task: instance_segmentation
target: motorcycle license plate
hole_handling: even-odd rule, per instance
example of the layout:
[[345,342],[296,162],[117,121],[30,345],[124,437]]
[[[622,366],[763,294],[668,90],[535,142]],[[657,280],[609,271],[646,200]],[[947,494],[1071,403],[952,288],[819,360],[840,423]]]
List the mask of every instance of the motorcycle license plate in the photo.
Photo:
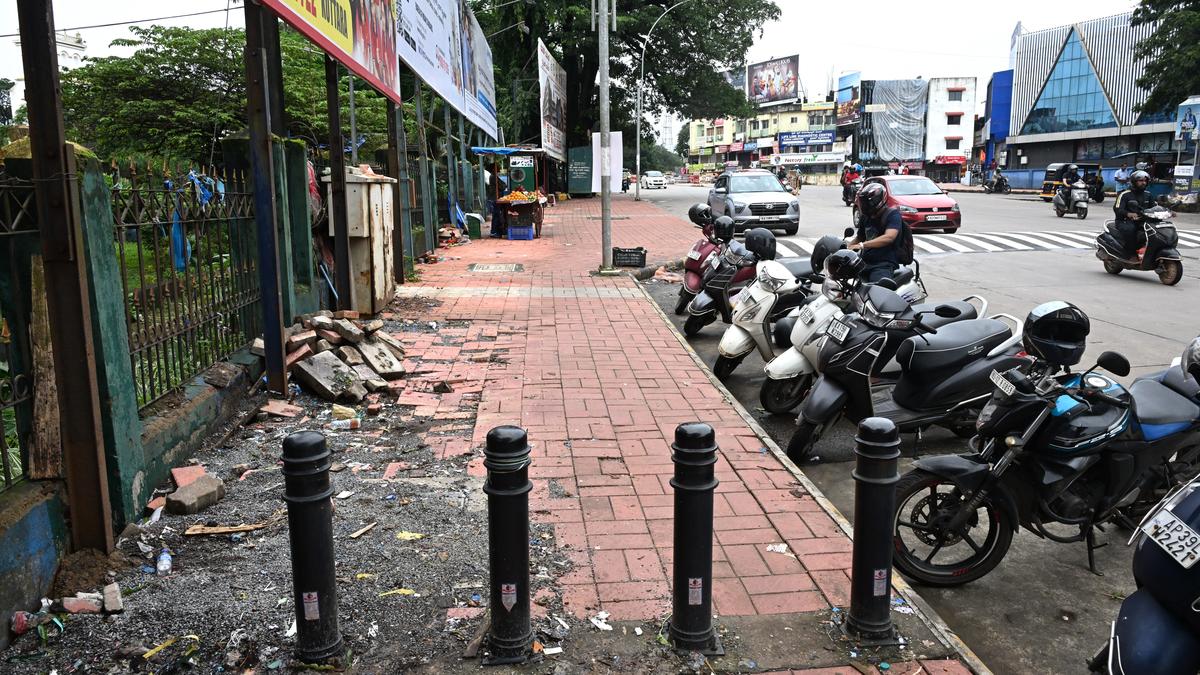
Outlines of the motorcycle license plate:
[[1200,535],[1189,526],[1169,511],[1163,510],[1156,514],[1153,519],[1142,526],[1143,532],[1185,569],[1190,569],[1200,558]]
[[850,326],[846,324],[838,318],[833,318],[827,329],[827,335],[837,343],[840,344],[846,339],[850,331]]
[[931,215],[926,218],[927,221],[943,221],[947,220],[947,215]]
[[710,265],[713,269],[717,269],[720,265],[720,256],[713,256],[710,260]]
[[1015,385],[1004,377],[999,371],[993,370],[990,375],[991,382],[1002,392],[1008,396],[1014,395],[1016,391]]
[[693,260],[698,260],[700,257],[700,251],[697,249],[693,249],[687,254],[687,258]]
[[811,324],[814,320],[814,314],[810,306],[804,306],[800,312],[799,317],[800,321],[805,324]]

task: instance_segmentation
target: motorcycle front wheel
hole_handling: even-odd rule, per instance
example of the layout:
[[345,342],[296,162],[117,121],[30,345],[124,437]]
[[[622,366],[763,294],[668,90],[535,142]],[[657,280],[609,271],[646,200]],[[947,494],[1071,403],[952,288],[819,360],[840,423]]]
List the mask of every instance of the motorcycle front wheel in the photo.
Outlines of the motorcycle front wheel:
[[694,294],[688,291],[686,287],[681,287],[679,291],[679,298],[673,312],[677,315],[683,315],[686,311],[689,304],[695,296]]
[[947,532],[945,528],[965,501],[965,496],[950,480],[916,468],[903,476],[895,487],[897,508],[894,523],[894,566],[905,576],[919,583],[940,587],[960,586],[983,577],[996,567],[1006,554],[1013,538],[1013,524],[1009,523],[1007,514],[988,494],[963,526],[955,532]]
[[810,457],[816,443],[821,437],[826,426],[825,424],[815,424],[802,419],[790,440],[787,450],[787,455],[794,463],[798,465]]
[[1076,217],[1080,220],[1086,219],[1088,213],[1088,209],[1084,208],[1076,208]]
[[1064,217],[1065,213],[1066,212],[1061,209],[1057,208],[1055,210],[1056,215],[1060,218]]
[[1110,261],[1104,261],[1103,264],[1105,271],[1110,274],[1116,275],[1121,273],[1123,269],[1118,263]]
[[691,315],[685,322],[683,330],[685,336],[692,337],[696,335],[706,326],[713,321],[712,315],[703,316]]
[[1007,195],[1011,193],[1011,189],[1010,187],[1006,185],[1003,189],[1003,194]]
[[739,357],[729,357],[719,354],[713,366],[713,374],[720,380],[724,380],[729,377],[732,373],[745,358],[746,354]]
[[800,404],[811,389],[812,381],[812,374],[785,379],[774,379],[768,378],[764,381],[760,391],[760,403],[765,410],[772,414],[787,414]]
[[1168,286],[1176,285],[1182,279],[1183,273],[1183,269],[1181,261],[1175,260],[1161,261],[1156,269],[1156,273],[1161,283]]

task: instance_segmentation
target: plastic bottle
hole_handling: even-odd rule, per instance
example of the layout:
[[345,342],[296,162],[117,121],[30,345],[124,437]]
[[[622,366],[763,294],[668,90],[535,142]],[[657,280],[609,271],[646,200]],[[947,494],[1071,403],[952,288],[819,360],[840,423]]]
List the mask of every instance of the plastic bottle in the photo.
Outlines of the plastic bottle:
[[172,565],[173,561],[171,553],[168,548],[163,547],[157,559],[156,566],[156,573],[160,576],[165,576],[170,574],[172,570]]
[[351,419],[333,420],[328,427],[333,430],[348,430],[361,428],[361,420],[357,418]]

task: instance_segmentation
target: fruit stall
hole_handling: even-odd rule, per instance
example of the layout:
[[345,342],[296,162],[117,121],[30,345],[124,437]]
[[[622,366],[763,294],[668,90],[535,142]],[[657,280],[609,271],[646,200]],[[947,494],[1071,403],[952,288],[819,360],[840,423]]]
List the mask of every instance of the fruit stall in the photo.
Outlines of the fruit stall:
[[542,148],[530,146],[506,146],[502,147],[471,147],[473,154],[492,157],[491,180],[489,186],[489,201],[492,206],[492,236],[513,239],[532,239],[540,237],[545,207],[548,201],[544,193],[540,188],[546,157]]

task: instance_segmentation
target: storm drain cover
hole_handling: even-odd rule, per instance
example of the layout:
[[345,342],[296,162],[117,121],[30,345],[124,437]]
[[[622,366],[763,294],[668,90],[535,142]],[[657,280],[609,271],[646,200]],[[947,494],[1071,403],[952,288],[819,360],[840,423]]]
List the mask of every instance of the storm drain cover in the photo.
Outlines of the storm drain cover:
[[477,273],[506,273],[523,272],[523,265],[519,264],[477,264],[468,265],[469,271]]

